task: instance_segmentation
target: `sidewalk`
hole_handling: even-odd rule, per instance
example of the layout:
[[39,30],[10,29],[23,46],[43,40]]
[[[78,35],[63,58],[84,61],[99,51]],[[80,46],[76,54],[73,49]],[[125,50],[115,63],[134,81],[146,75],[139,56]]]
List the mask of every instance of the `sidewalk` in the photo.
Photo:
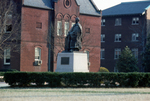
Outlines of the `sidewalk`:
[[0,88],[7,87],[11,86],[9,85],[8,84],[4,82],[0,82]]

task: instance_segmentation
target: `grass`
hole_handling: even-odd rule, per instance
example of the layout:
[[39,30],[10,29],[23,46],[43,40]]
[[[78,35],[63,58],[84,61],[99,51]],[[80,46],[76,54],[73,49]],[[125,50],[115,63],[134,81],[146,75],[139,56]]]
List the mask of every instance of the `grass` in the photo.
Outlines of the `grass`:
[[[103,89],[101,88],[97,90],[95,89],[90,89],[86,88],[82,89],[76,89],[78,88],[74,89],[47,89],[49,90],[45,89],[27,89],[23,88],[25,89],[15,88],[17,89],[0,89],[0,92],[15,92],[17,93],[22,92],[26,93],[24,92],[34,92],[32,93],[37,92],[42,92],[40,93],[44,92],[48,92],[46,93],[51,92],[59,93],[57,92],[61,93],[106,93],[121,94],[150,94],[150,90],[146,90],[144,91],[142,90],[147,88],[139,89],[135,89],[137,88],[133,89],[129,88],[125,89],[116,89],[118,88],[114,89]],[[149,89],[148,87],[147,89]],[[130,91],[127,91],[128,90]]]
[[[0,101],[31,101],[29,100],[36,101],[45,101],[43,100],[48,101],[149,101],[150,97],[150,88],[29,88],[1,88],[0,91]],[[100,99],[102,100],[99,100]]]

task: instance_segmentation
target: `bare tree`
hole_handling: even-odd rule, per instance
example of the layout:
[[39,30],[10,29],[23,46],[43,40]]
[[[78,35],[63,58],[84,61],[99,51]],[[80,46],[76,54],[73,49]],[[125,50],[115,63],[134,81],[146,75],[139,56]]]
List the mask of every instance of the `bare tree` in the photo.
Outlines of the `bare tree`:
[[0,58],[3,58],[4,50],[10,48],[10,50],[14,52],[18,52],[19,51],[20,43],[20,33],[21,29],[20,31],[21,26],[20,15],[18,11],[17,10],[17,4],[12,0],[0,0]]

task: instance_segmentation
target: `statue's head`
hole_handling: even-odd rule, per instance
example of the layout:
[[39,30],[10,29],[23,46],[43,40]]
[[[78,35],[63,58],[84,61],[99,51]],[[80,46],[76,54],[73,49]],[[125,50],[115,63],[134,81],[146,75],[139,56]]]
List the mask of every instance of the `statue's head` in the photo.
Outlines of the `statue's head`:
[[77,24],[80,20],[79,17],[78,17],[75,19],[75,20]]

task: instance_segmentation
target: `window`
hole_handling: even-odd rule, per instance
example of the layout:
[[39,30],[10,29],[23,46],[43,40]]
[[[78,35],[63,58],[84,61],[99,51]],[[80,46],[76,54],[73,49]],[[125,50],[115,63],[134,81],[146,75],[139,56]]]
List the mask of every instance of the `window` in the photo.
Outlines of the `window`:
[[105,26],[105,21],[106,23],[105,19],[102,19],[101,22],[101,26]]
[[72,28],[75,23],[73,21],[72,26]]
[[8,49],[4,49],[4,65],[10,65],[10,48],[6,48]]
[[114,67],[114,72],[119,72],[117,68],[118,67]]
[[12,12],[6,12],[5,15],[5,24],[6,22],[5,31],[6,33],[10,33],[12,30]]
[[105,49],[103,47],[101,50],[101,59],[105,59]]
[[36,22],[36,28],[42,29],[42,23],[40,22]]
[[139,23],[139,18],[138,17],[134,17],[132,20],[132,25],[138,25]]
[[85,28],[85,32],[88,34],[90,34],[90,28]]
[[105,42],[105,34],[101,34],[101,42]]
[[64,29],[65,27],[64,32],[64,34],[66,37],[69,31],[69,22],[65,22],[65,26]]
[[12,25],[6,25],[5,33],[6,31],[6,33],[10,33],[12,29]]
[[115,34],[115,42],[121,42],[121,34]]
[[137,33],[133,33],[132,36],[132,41],[138,41],[139,39],[139,34]]
[[138,58],[138,49],[137,48],[133,48],[132,51],[134,57],[135,55],[135,58]]
[[41,60],[41,48],[36,47],[35,50],[35,60]]
[[115,21],[115,26],[121,25],[121,18],[116,18]]
[[57,21],[57,34],[58,36],[62,35],[62,21]]
[[121,49],[119,48],[117,48],[116,50],[115,48],[114,59],[118,59],[121,53]]

